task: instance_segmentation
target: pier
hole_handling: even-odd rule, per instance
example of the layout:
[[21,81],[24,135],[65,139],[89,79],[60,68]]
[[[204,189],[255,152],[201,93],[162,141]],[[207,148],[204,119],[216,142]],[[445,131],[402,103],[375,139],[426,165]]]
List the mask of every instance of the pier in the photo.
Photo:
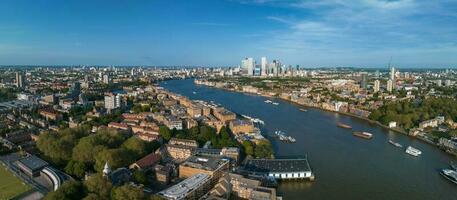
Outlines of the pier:
[[270,178],[274,178],[276,180],[309,180],[313,181],[315,178],[306,155],[295,158],[289,158],[267,159],[248,159],[244,161],[243,166],[239,170],[239,172],[247,175],[254,176],[262,176]]

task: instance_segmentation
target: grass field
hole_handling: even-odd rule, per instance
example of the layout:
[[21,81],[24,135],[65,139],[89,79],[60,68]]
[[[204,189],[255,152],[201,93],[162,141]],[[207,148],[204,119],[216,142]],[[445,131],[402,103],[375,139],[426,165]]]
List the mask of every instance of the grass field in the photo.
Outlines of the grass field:
[[31,187],[23,183],[20,179],[16,177],[2,165],[0,165],[0,200],[6,199],[10,199],[31,189]]

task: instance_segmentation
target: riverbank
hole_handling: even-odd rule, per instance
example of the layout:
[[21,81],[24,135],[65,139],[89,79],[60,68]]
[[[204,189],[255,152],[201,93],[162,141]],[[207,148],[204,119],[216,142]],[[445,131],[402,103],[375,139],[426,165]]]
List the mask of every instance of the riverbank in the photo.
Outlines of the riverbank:
[[[209,85],[203,84],[197,84],[194,80],[194,84],[199,85],[201,85],[218,89],[234,92],[250,95],[260,96],[275,99],[279,99],[295,105],[300,107],[309,108],[313,108],[318,109],[323,111],[327,111],[340,114],[357,118],[368,122],[372,124],[375,124],[385,129],[411,137],[428,144],[434,146],[439,149],[442,150],[437,143],[425,137],[420,136],[413,136],[409,135],[406,131],[398,128],[392,128],[377,121],[371,120],[365,117],[364,117],[347,112],[343,112],[325,109],[321,107],[317,106],[313,106],[301,104],[297,102],[293,101],[289,99],[283,98],[273,95],[271,95],[267,93],[257,93],[247,92],[239,90]],[[443,151],[450,155],[455,156],[457,157],[457,155],[449,151]]]

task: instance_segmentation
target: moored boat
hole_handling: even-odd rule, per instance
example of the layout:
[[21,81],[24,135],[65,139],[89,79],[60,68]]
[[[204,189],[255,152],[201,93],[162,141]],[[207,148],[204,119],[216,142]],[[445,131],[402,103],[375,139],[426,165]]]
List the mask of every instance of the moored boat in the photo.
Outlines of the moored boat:
[[349,125],[345,124],[339,122],[338,124],[337,122],[337,126],[343,128],[349,129],[353,128]]
[[389,140],[389,143],[399,148],[400,148],[404,147],[399,143],[392,141],[394,140]]
[[366,132],[355,131],[357,132],[353,132],[353,135],[359,137],[366,139],[370,139],[374,136],[370,133]]
[[418,156],[422,154],[422,152],[420,150],[410,146],[409,145],[405,151],[406,153],[414,156]]
[[457,184],[457,171],[449,169],[445,169],[441,170],[440,174],[447,179],[455,184]]

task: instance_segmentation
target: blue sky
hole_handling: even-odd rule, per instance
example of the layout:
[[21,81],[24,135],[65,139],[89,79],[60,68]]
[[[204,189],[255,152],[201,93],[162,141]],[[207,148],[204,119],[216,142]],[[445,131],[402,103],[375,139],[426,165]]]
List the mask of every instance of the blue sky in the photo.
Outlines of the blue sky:
[[0,64],[38,65],[57,64],[73,65],[77,64],[98,65],[203,65],[207,66],[224,65],[238,65],[241,59],[248,56],[260,60],[260,56],[267,56],[269,60],[278,59],[286,64],[299,65],[306,67],[337,66],[378,67],[386,66],[391,56],[393,64],[400,67],[457,67],[457,1],[428,1],[400,0],[396,1],[376,0],[335,0],[321,1],[299,0],[196,0],[100,1],[96,0],[54,1],[34,0],[36,1],[6,0],[0,4]]

